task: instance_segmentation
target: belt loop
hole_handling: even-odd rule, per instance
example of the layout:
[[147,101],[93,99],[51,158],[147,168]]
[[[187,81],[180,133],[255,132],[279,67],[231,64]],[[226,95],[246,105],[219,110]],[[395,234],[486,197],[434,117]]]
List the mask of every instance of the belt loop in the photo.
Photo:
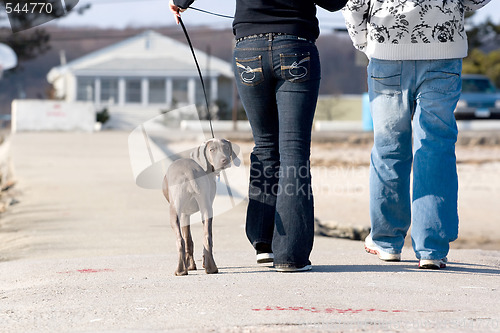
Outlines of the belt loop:
[[270,43],[273,39],[273,33],[268,33],[268,41],[270,41]]

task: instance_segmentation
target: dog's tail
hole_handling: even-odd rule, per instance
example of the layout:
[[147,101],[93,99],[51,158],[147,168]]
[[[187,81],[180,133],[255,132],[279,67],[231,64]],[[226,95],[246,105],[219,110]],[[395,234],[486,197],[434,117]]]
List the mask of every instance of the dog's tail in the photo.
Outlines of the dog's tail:
[[196,180],[197,179],[192,179],[187,182],[188,186],[190,192],[194,194],[200,195],[202,191],[199,185]]
[[182,190],[175,189],[173,192],[179,193],[183,193],[184,195],[175,195],[171,197],[172,201],[171,203],[175,208],[178,213],[184,211],[183,206],[187,203],[185,195],[186,195],[190,198],[194,197],[198,197],[202,195],[202,190],[196,180],[195,178],[190,180],[186,180],[183,184],[172,185],[174,186],[178,186],[182,188]]

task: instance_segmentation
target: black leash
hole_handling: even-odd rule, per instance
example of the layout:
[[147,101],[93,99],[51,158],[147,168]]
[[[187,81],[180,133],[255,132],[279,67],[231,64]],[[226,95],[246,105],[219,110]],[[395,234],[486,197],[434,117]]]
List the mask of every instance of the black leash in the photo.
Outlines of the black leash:
[[[197,58],[188,33],[182,20],[180,16],[178,18],[192,53],[194,61],[196,65],[201,83],[205,99],[207,110],[208,117],[212,138],[216,138],[215,137],[213,129],[211,116],[209,108],[209,104],[205,86],[203,78],[200,67],[198,63]],[[230,188],[227,176],[225,170],[220,171],[223,175],[229,197],[233,207],[235,207],[235,204],[231,188]]]
[[195,62],[201,83],[204,95],[210,127],[212,138],[215,138],[213,129],[211,116],[210,112],[208,99],[204,82],[200,67],[197,60],[194,49],[187,31],[181,17],[178,17],[179,21],[184,33],[189,46],[193,56],[194,62]]

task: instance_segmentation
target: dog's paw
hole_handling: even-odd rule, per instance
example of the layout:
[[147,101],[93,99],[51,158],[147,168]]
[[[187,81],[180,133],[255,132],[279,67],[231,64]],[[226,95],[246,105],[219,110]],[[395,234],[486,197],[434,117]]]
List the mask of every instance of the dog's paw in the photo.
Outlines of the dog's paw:
[[189,270],[193,271],[191,270],[197,270],[197,268],[194,260],[192,256],[188,256],[186,261],[187,263],[187,268],[188,272]]
[[188,275],[188,271],[186,270],[178,271],[177,269],[175,272],[175,276],[183,276]]
[[216,265],[212,255],[205,255],[204,253],[203,258],[203,268],[204,268],[206,273],[209,274],[213,274],[218,273],[218,270],[217,265]]
[[205,268],[206,275],[207,274],[214,274],[218,273],[218,269],[215,265],[215,267],[207,268]]

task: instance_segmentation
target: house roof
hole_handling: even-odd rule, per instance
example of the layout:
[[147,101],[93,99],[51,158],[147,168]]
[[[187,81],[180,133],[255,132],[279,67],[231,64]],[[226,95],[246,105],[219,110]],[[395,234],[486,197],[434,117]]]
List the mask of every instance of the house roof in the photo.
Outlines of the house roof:
[[[90,53],[74,60],[65,65],[52,68],[47,75],[48,81],[52,83],[65,74],[71,72],[78,76],[182,76],[198,76],[190,48],[185,44],[150,30],[138,35],[99,50]],[[199,64],[210,64],[209,73],[204,75],[233,77],[231,64],[227,62],[209,55],[199,50],[195,50]]]

